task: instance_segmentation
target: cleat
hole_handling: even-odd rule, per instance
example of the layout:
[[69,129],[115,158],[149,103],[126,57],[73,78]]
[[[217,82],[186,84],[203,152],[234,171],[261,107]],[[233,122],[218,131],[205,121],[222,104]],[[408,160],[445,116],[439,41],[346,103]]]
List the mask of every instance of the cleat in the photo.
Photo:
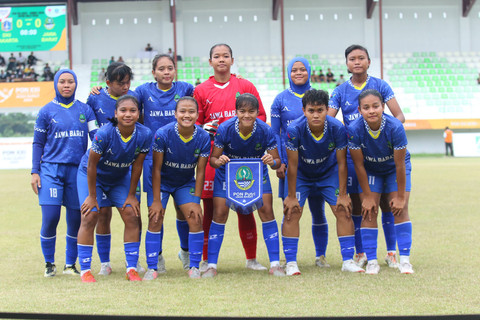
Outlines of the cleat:
[[343,261],[342,267],[341,270],[344,271],[352,272],[361,273],[365,272],[365,270],[357,265],[352,258],[349,260]]
[[387,263],[388,267],[393,268],[398,268],[398,265],[396,257],[396,253],[394,252],[388,252],[386,257],[385,258],[385,262]]
[[202,273],[206,272],[208,268],[208,261],[202,261],[200,264],[199,271]]
[[201,274],[199,269],[195,267],[191,267],[188,271],[187,273],[190,279],[198,279],[202,278]]
[[162,254],[159,254],[158,259],[157,272],[160,274],[166,273],[165,260]]
[[142,273],[146,272],[145,268],[141,266],[139,262],[137,262],[137,266],[136,268],[138,273]]
[[101,263],[101,268],[98,274],[98,275],[102,275],[107,276],[111,274],[112,273],[112,269],[109,262],[105,262],[107,263]]
[[96,282],[96,281],[90,270],[89,270],[85,272],[81,277],[82,282],[87,283],[92,283]]
[[209,268],[203,273],[202,278],[212,278],[216,276],[217,274],[217,269],[212,267]]
[[246,268],[249,269],[258,271],[267,270],[267,268],[262,265],[255,259],[247,259],[246,264]]
[[281,277],[285,276],[285,272],[283,268],[279,265],[277,265],[275,266],[270,268],[269,273],[271,275]]
[[414,272],[412,265],[408,262],[404,262],[399,264],[398,268],[402,274],[413,274]]
[[63,274],[70,275],[80,275],[80,273],[76,268],[75,264],[72,265],[67,267],[66,264],[63,271]]
[[354,260],[358,267],[363,268],[366,266],[367,262],[367,258],[365,254],[366,253],[360,253],[355,255]]
[[329,268],[330,266],[327,262],[325,256],[322,255],[322,256],[316,258],[315,263],[315,265],[321,268]]
[[182,262],[183,268],[185,270],[189,270],[190,261],[189,256],[189,252],[182,249],[181,248],[178,254],[178,257],[181,262]]
[[130,269],[126,274],[126,279],[130,281],[142,281],[138,273],[135,269]]
[[380,270],[380,267],[377,261],[375,260],[373,261],[369,261],[367,264],[365,274],[372,274],[370,275],[378,274]]
[[287,276],[290,276],[301,275],[301,273],[298,267],[297,262],[293,261],[295,262],[288,262],[286,266],[285,272]]
[[158,277],[158,273],[157,270],[148,268],[144,275],[143,280],[153,280],[157,278]]
[[46,262],[45,268],[44,277],[52,277],[56,275],[56,268],[55,264],[54,264],[50,262]]

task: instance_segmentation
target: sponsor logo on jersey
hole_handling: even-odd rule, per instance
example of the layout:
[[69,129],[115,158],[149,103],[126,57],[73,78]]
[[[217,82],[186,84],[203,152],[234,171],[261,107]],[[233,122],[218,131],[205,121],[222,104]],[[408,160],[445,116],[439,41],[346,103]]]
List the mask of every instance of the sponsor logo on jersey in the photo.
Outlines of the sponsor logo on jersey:
[[167,148],[167,152],[173,154],[173,153],[169,147]]
[[345,104],[346,106],[350,106],[351,105],[347,100]]
[[111,148],[109,148],[106,153],[109,153],[113,155],[113,152]]
[[298,149],[306,151],[306,148],[302,145],[300,145]]
[[282,109],[282,111],[290,111],[287,106],[284,106]]
[[241,190],[245,191],[249,189],[253,186],[255,180],[253,178],[253,174],[250,168],[246,166],[242,166],[240,167],[239,167],[235,175],[235,179],[234,181],[236,186]]
[[103,108],[99,108],[98,111],[99,113],[104,114],[106,113],[101,109]]
[[51,123],[58,123],[53,117],[51,120]]
[[155,102],[152,98],[153,97],[149,96],[148,101]]
[[212,104],[212,102],[207,99],[206,100],[206,104]]
[[79,119],[79,120],[81,123],[85,123],[86,119],[85,115],[84,114],[80,114]]

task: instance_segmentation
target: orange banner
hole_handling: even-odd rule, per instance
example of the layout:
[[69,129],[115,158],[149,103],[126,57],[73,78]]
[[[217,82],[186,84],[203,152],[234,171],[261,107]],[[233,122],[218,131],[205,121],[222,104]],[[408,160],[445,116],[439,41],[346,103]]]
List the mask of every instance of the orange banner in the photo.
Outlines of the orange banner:
[[32,107],[41,107],[51,101],[55,96],[55,92],[53,82],[29,82],[7,83],[0,83],[0,108]]
[[447,126],[452,129],[469,129],[480,128],[480,119],[432,119],[428,120],[406,120],[404,126],[406,130],[411,130],[434,129],[445,129]]

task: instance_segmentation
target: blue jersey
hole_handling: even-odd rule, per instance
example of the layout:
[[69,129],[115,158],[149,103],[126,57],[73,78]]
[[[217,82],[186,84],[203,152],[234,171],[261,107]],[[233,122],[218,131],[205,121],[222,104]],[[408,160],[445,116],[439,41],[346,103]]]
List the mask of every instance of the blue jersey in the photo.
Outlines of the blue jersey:
[[301,95],[295,93],[289,88],[277,95],[271,107],[271,116],[272,128],[277,138],[277,142],[279,145],[279,152],[282,163],[287,164],[287,157],[285,149],[287,138],[287,128],[291,122],[303,116],[303,109],[302,100],[303,94]]
[[161,185],[167,185],[174,188],[181,186],[193,180],[195,175],[195,170],[199,157],[209,158],[211,143],[209,134],[198,126],[196,124],[193,135],[188,140],[181,137],[178,131],[178,123],[174,122],[166,125],[156,131],[152,148],[156,152],[160,152],[164,154],[161,172]]
[[[40,109],[35,123],[34,144],[43,144],[43,153],[41,156],[41,162],[72,164],[78,165],[88,145],[88,133],[97,129],[96,120],[94,113],[87,105],[77,100],[75,100],[68,105],[62,104],[55,99]],[[32,172],[39,167],[40,163],[36,164],[34,163]]]
[[346,82],[335,88],[332,93],[329,102],[329,107],[337,110],[341,109],[343,116],[344,124],[348,127],[351,123],[353,121],[361,116],[358,110],[358,98],[361,92],[368,89],[375,89],[381,94],[385,103],[395,97],[392,89],[384,80],[374,77],[368,76],[365,85],[361,88],[355,87],[350,79]]
[[[394,161],[394,150],[406,149],[407,145],[407,139],[404,127],[399,120],[387,114],[383,114],[381,126],[377,134],[374,134],[370,129],[367,123],[362,117],[354,121],[348,129],[347,127],[349,141],[347,146],[353,150],[359,149],[363,151],[365,169],[369,172],[377,174],[388,174],[395,173],[396,169]],[[407,150],[405,161],[407,172],[411,170],[410,155]]]
[[[115,115],[115,105],[118,97],[111,96],[108,92],[108,88],[104,88],[100,90],[100,94],[96,95],[91,94],[87,100],[87,104],[91,107],[95,114],[98,124],[100,127],[108,123],[109,123],[108,118],[113,118]],[[129,90],[127,94],[131,95],[136,96],[134,92]]]
[[288,139],[286,145],[287,149],[298,152],[298,172],[299,176],[306,180],[313,181],[329,176],[334,173],[337,165],[336,154],[336,150],[342,150],[347,148],[347,137],[345,128],[342,123],[333,117],[327,116],[325,120],[323,133],[318,139],[313,135],[308,124],[306,116],[302,117],[292,122],[287,131],[287,135]]
[[[214,145],[219,148],[223,148],[223,154],[224,154],[231,159],[237,159],[260,158],[265,154],[265,151],[277,148],[276,139],[270,126],[257,118],[255,121],[253,129],[249,136],[245,137],[239,132],[239,122],[238,117],[233,117],[220,125],[215,136]],[[225,166],[222,166],[215,170],[225,171]]]
[[[101,155],[97,168],[97,177],[104,182],[114,184],[123,178],[129,173],[130,167],[140,153],[148,153],[151,145],[152,137],[151,131],[143,125],[136,123],[135,128],[131,136],[126,139],[122,137],[118,127],[114,126],[113,124],[109,123],[98,130],[92,142],[91,150]],[[88,163],[89,149],[83,157],[79,169],[86,173]]]
[[165,125],[176,121],[174,113],[175,111],[176,103],[182,96],[192,96],[194,88],[194,86],[188,83],[179,81],[180,82],[173,82],[172,86],[169,90],[165,91],[158,89],[156,82],[145,83],[139,86],[135,89],[135,93],[140,102],[144,118],[144,125],[148,127],[152,132],[156,132],[157,130]]

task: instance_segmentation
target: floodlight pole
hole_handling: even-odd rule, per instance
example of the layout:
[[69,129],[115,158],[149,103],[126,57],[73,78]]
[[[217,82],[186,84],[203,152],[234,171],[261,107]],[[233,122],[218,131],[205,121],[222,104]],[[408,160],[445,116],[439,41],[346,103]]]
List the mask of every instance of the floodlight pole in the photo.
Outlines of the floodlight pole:
[[382,14],[382,0],[378,0],[379,6],[379,31],[380,51],[380,78],[382,79],[384,78],[383,73],[383,28],[382,19],[383,21]]
[[74,9],[74,0],[68,0],[67,5],[67,37],[68,49],[69,67],[71,70],[73,65],[72,60],[72,38],[71,34],[72,22],[72,13]]
[[[177,66],[177,43],[176,24],[176,0],[170,0],[170,11],[171,21],[173,24],[173,42],[174,40],[173,57],[175,66]],[[178,73],[175,73],[175,81],[177,81],[178,77]]]
[[284,4],[283,0],[279,0],[280,4],[281,24],[281,41],[282,61],[282,76],[283,88],[287,87],[286,86],[285,77],[285,44],[284,25]]

